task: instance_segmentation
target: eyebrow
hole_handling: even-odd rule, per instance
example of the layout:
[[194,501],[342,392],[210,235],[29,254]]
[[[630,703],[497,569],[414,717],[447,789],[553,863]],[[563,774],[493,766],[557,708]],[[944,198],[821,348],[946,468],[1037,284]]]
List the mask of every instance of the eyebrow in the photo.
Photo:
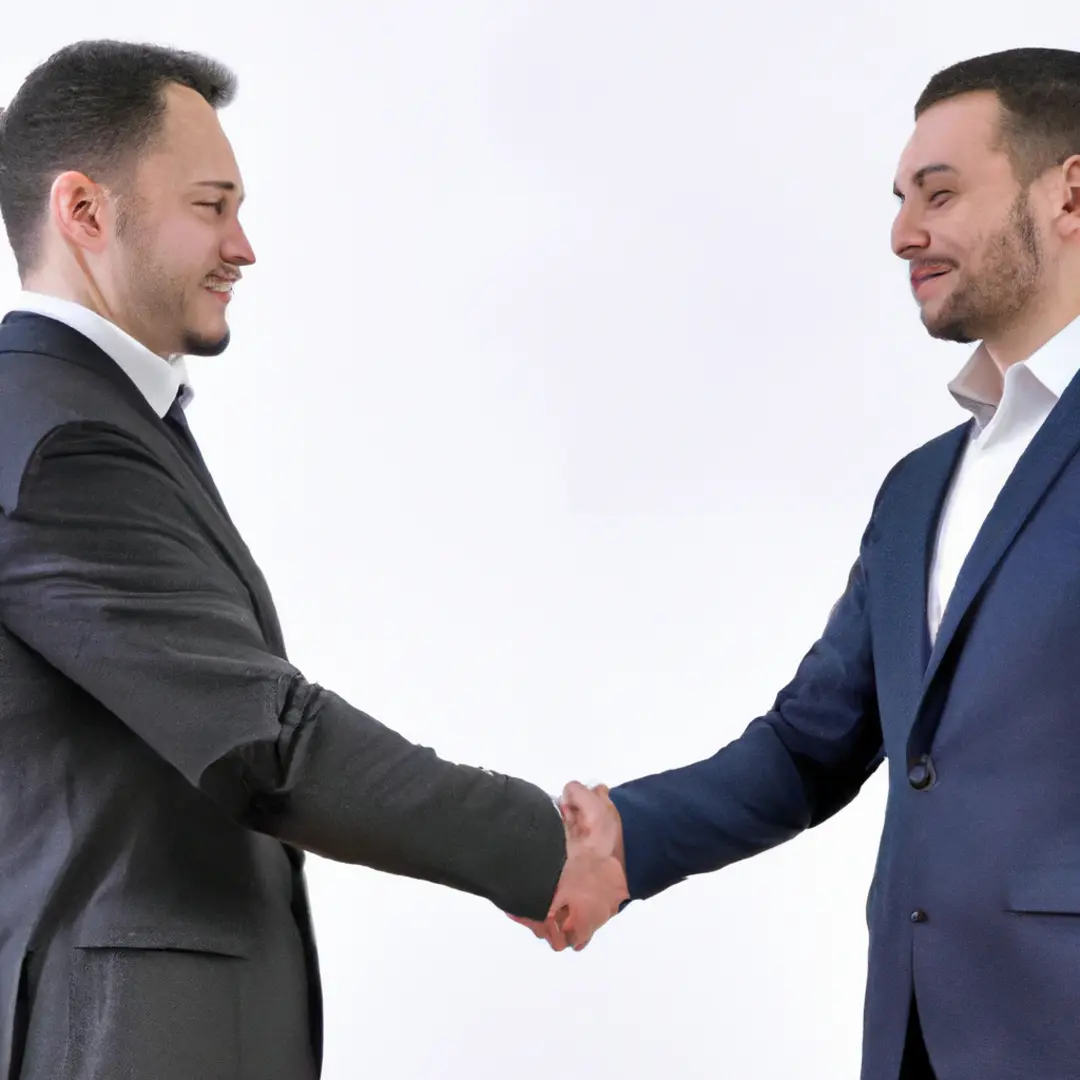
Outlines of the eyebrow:
[[[197,181],[195,186],[208,187],[224,192],[231,193],[237,191],[237,186],[233,181],[215,180]],[[242,193],[238,201],[241,205],[246,197]]]
[[[956,173],[957,171],[954,167],[944,163],[933,163],[922,167],[913,174],[913,182],[917,187],[922,188],[928,176],[944,173]],[[894,183],[893,192],[894,196],[902,200],[904,196],[897,186]]]

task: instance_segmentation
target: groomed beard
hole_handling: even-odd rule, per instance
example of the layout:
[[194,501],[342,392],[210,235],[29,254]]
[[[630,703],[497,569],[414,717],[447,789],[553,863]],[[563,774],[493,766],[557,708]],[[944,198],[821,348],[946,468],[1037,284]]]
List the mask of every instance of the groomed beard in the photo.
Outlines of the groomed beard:
[[170,274],[160,263],[149,233],[141,224],[138,199],[130,197],[118,207],[116,237],[122,246],[128,286],[127,299],[138,322],[149,329],[161,330],[166,327],[176,327],[178,340],[169,342],[169,352],[193,356],[217,356],[226,351],[232,336],[228,328],[220,338],[208,338],[190,331],[184,324],[184,310],[188,286],[186,281]]
[[182,353],[191,356],[216,356],[221,354],[227,349],[231,339],[231,332],[227,329],[221,339],[213,340],[198,336],[186,331],[184,335]]
[[1026,191],[1021,191],[1011,207],[1002,228],[985,241],[982,265],[948,297],[940,312],[930,322],[924,313],[923,322],[929,334],[936,339],[967,344],[992,336],[997,329],[1010,323],[1023,311],[1037,293],[1043,261],[1043,252]]

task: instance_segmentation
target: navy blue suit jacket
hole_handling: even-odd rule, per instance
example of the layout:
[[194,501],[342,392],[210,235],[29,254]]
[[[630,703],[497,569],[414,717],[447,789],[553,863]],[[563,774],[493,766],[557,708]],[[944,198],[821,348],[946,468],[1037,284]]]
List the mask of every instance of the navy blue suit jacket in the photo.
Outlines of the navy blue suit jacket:
[[914,451],[892,469],[879,491],[846,589],[816,642],[770,710],[710,759],[617,786],[610,793],[622,816],[631,898],[649,898],[679,881],[764,851],[825,820],[850,802],[883,759],[888,765],[889,795],[878,859],[867,902],[869,945],[862,1080],[897,1080],[910,1002],[915,992],[928,1049],[940,1076],[1001,1080],[1076,1080],[1080,1075],[1080,462],[1080,381],[1068,387],[1010,476],[965,560],[932,648],[925,615],[928,577],[939,512],[971,426],[964,424]]

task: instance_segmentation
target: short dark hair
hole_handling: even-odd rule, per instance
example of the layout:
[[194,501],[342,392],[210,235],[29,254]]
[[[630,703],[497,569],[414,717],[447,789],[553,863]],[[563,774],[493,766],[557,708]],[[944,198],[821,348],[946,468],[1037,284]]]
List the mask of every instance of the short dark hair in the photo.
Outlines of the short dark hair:
[[934,74],[920,96],[914,110],[916,120],[932,105],[963,94],[988,90],[996,95],[1002,108],[1000,146],[1010,155],[1017,178],[1025,186],[1045,171],[1080,152],[1080,52],[1048,48],[1015,48],[962,61]]
[[199,54],[152,45],[106,40],[77,42],[54,53],[26,78],[8,107],[0,115],[0,209],[21,278],[34,268],[40,256],[41,232],[52,182],[64,171],[77,170],[102,183],[118,183],[161,132],[166,105],[164,90],[171,83],[194,89],[216,109],[228,105],[236,95],[236,77],[220,63]]

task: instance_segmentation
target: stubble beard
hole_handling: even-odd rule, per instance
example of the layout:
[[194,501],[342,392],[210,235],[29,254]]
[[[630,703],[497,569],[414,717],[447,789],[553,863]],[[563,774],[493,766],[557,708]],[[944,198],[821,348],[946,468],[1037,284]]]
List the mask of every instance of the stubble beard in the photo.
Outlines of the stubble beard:
[[1037,293],[1043,264],[1043,253],[1026,192],[1021,192],[1011,207],[1004,226],[986,241],[982,266],[976,276],[961,284],[947,299],[940,312],[932,319],[922,316],[923,325],[933,338],[967,345],[992,336],[1017,318],[1030,304]]
[[217,356],[226,350],[232,338],[228,327],[222,337],[210,338],[190,330],[186,314],[188,286],[181,278],[171,274],[160,264],[147,231],[141,227],[133,207],[117,221],[117,239],[122,243],[127,281],[127,300],[135,321],[153,341],[164,346],[164,355]]

